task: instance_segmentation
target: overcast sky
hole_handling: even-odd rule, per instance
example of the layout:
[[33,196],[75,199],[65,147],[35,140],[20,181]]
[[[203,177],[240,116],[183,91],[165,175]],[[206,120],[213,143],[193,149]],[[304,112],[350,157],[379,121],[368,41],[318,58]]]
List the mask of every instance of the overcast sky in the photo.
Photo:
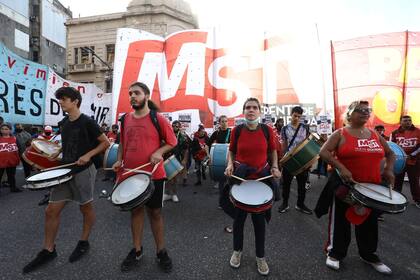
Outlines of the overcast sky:
[[[354,37],[378,33],[409,30],[414,31],[420,31],[420,22],[419,18],[420,6],[420,1],[414,0],[278,0],[185,0],[190,3],[193,11],[196,15],[201,28],[212,27],[212,26],[260,30],[268,29],[273,26],[288,31],[317,23],[322,38],[328,40],[348,39]],[[73,17],[86,16],[125,11],[127,6],[131,0],[60,0],[63,5],[70,8],[73,13]]]

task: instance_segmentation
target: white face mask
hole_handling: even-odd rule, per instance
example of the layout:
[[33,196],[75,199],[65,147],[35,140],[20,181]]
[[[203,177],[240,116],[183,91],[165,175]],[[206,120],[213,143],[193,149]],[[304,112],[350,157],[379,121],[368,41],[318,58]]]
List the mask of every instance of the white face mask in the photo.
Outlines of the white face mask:
[[258,124],[260,119],[260,117],[259,117],[254,120],[245,119],[246,123],[249,124]]

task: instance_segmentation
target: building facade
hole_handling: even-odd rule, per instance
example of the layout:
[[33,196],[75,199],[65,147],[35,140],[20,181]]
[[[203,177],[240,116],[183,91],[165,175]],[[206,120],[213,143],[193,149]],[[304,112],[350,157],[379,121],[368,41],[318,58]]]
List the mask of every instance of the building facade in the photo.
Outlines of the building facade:
[[66,71],[66,28],[64,24],[72,15],[71,11],[63,6],[58,0],[0,0],[0,41],[8,48],[15,53],[24,58],[49,66],[59,74],[63,76]]
[[135,28],[150,32],[157,35],[164,36],[178,31],[197,28],[198,26],[195,18],[192,14],[189,4],[182,0],[132,0],[128,6],[126,12],[71,19],[67,21],[67,45],[68,43],[67,56],[68,72],[67,79],[78,82],[87,82],[94,83],[106,92],[111,92],[112,88],[112,76],[117,28]]

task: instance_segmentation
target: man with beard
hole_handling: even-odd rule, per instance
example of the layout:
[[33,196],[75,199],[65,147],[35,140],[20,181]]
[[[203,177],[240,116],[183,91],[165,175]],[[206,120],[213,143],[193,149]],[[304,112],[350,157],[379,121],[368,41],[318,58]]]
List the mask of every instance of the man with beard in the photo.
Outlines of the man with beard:
[[164,169],[162,156],[176,146],[177,142],[175,135],[172,130],[171,124],[160,114],[156,113],[157,107],[150,99],[150,90],[146,85],[140,82],[135,82],[129,88],[129,96],[131,105],[134,111],[126,114],[120,119],[121,123],[120,141],[118,152],[117,160],[113,167],[114,171],[118,172],[117,182],[123,179],[121,174],[123,163],[125,168],[132,169],[149,162],[153,165],[148,166],[141,170],[152,172],[154,170],[152,177],[152,182],[155,188],[151,197],[145,204],[146,208],[142,205],[131,210],[131,225],[133,248],[121,264],[121,269],[123,272],[132,270],[139,262],[143,254],[142,240],[144,224],[145,208],[148,214],[156,246],[156,255],[159,266],[166,272],[170,272],[172,268],[172,262],[165,248],[163,219],[161,211],[163,204],[164,183],[166,175]]

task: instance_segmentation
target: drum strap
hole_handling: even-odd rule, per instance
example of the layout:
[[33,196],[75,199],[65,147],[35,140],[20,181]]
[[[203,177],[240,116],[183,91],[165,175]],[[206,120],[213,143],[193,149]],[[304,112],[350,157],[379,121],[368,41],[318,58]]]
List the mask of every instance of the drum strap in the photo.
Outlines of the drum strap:
[[293,144],[296,137],[299,131],[302,124],[300,122],[298,126],[298,127],[295,132],[291,140],[288,145],[288,151],[292,145]]

